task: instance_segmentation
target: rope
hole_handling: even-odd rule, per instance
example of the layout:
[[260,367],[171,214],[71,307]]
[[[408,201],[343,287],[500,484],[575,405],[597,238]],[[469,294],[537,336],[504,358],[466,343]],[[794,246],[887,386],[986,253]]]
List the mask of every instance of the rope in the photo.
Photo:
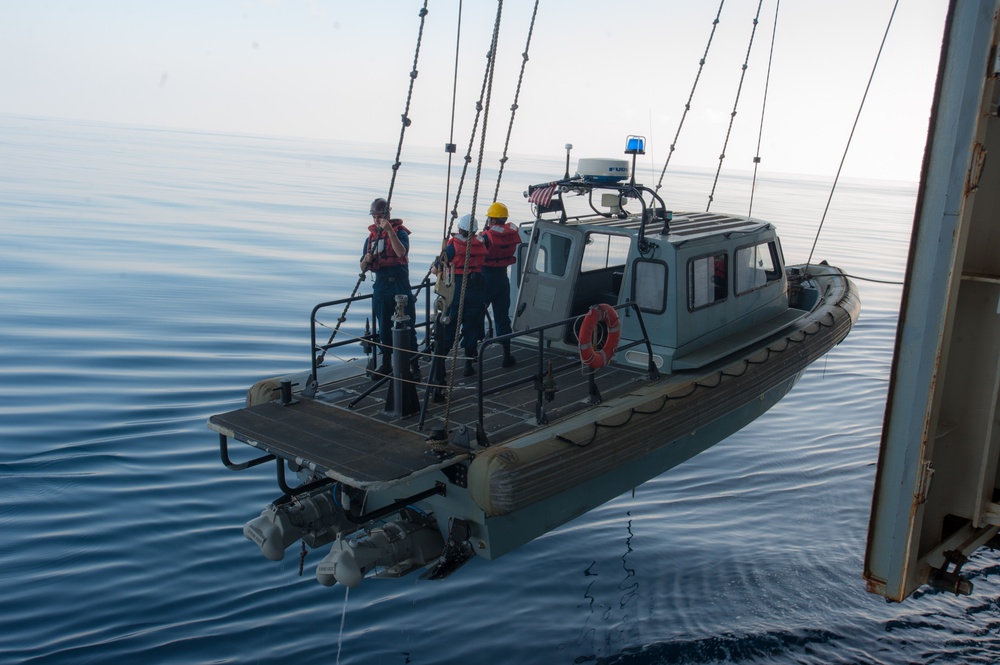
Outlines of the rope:
[[[442,248],[440,259],[444,262],[444,246],[451,234],[454,222],[458,215],[458,208],[466,175],[472,159],[472,151],[482,109],[486,89],[492,70],[496,46],[493,42],[487,56],[487,66],[479,98],[476,104],[476,112],[466,153],[464,157],[464,164],[457,188],[453,207],[450,211],[450,221],[448,219],[449,213],[446,209],[443,227]],[[457,88],[457,75],[459,55],[459,46],[457,42],[456,50],[455,79],[453,85],[453,96]],[[449,157],[449,172],[448,189],[450,189],[450,179],[451,157]],[[429,268],[423,280],[427,280],[432,273]],[[453,110],[452,125],[452,137],[454,130],[454,112]],[[458,30],[460,31],[461,24],[459,21]],[[499,8],[497,22],[499,22]],[[499,5],[502,7],[502,0]]]
[[406,128],[410,126],[411,121],[408,115],[415,81],[418,75],[417,66],[426,16],[428,12],[427,7],[428,0],[424,0],[424,4],[419,13],[420,23],[412,68],[410,74],[410,79],[404,111],[401,117],[401,130],[394,164],[392,166],[392,175],[386,202],[390,204],[396,176],[401,165],[400,157]]
[[493,197],[493,202],[498,199],[500,186],[504,170],[505,165],[508,160],[507,154],[516,112],[518,108],[518,101],[523,79],[525,69],[529,58],[528,54],[538,7],[539,0],[535,0],[534,7],[526,41],[524,52],[522,54],[522,62],[518,79],[513,103],[510,108],[511,112],[507,133],[502,156],[500,160],[500,165]]
[[896,0],[890,16],[863,96],[838,168],[815,238],[806,263],[808,269],[832,200],[855,131],[876,71],[899,1]]
[[464,183],[472,157],[472,152],[479,123],[484,107],[484,100],[486,96],[487,85],[491,82],[496,50],[496,38],[498,31],[502,8],[502,0],[498,1],[498,11],[494,31],[494,38],[487,56],[487,66],[484,77],[479,98],[476,103],[476,113],[466,153],[464,157],[464,164],[451,213],[451,220],[444,235],[445,241],[450,236],[454,221],[458,216],[458,209]]
[[[345,307],[335,326],[332,330],[331,334],[326,344],[327,347],[332,343],[338,332],[341,326],[346,320],[348,311],[351,301],[348,301],[345,305]],[[365,279],[365,272],[361,272],[349,298],[354,298],[361,284]],[[320,365],[324,362],[326,354],[326,349],[322,349],[314,364]]]
[[[491,97],[495,59],[502,14],[503,0],[498,0],[498,6],[488,60],[487,70],[482,89],[486,92],[486,104],[484,112],[472,205],[473,216],[465,249],[466,253],[463,266],[469,267],[472,243],[475,235],[474,213],[476,208],[480,183],[485,140],[488,124],[489,106]],[[462,321],[470,273],[466,272],[463,276],[462,285],[456,319],[454,322],[455,330],[453,345],[451,351],[452,364],[449,380],[449,388],[445,411],[444,424],[446,431],[450,423],[451,403],[456,370],[460,328]],[[466,160],[466,170],[471,157],[471,147],[475,137],[475,127]],[[479,110],[484,108],[481,100],[477,105],[476,121],[478,125]],[[480,100],[484,97],[482,90]],[[456,211],[458,202],[456,197]],[[463,181],[465,173],[463,169]]]
[[[428,12],[427,5],[428,0],[424,0],[424,4],[419,13],[420,21],[412,69],[410,73],[410,78],[404,111],[402,115],[402,125],[394,163],[392,167],[392,174],[386,201],[388,210],[392,195],[398,170],[401,165],[400,158],[406,129],[411,123],[408,114],[412,98],[414,83],[418,74],[417,65],[425,22],[425,18]],[[340,326],[345,320],[352,301],[350,299],[345,305],[344,310],[330,336],[327,345],[331,344],[339,331]],[[365,278],[365,272],[362,271],[349,297],[353,299]],[[325,360],[325,350],[323,350],[316,361],[317,366]]]
[[[353,358],[334,354],[328,354],[333,358],[341,365],[355,367],[378,378],[393,378],[392,373],[384,373],[368,369],[367,364],[359,362],[357,358]],[[447,384],[438,384],[422,380],[418,381],[400,377],[399,380],[405,383],[409,383],[419,387],[427,387],[445,389],[449,387]],[[419,355],[431,358],[437,358],[436,354],[426,353],[419,353]],[[382,348],[391,349],[396,348],[389,345],[376,344]]]
[[692,100],[703,70],[714,36],[721,14],[725,0],[721,0],[716,17],[713,21],[713,26],[703,55],[699,63],[699,67],[690,93],[673,141],[670,146],[669,152],[654,193],[658,192],[661,187],[664,176],[673,154],[685,120],[690,109]]
[[719,158],[719,162],[706,208],[707,213],[714,198],[714,194],[718,181],[721,172],[722,164],[725,158],[725,153],[737,113],[737,109],[743,85],[750,55],[758,23],[763,0],[759,0],[757,12],[753,20],[753,25],[744,62],[742,66],[740,81],[738,86],[722,152]]
[[758,135],[757,147],[754,159],[754,166],[748,212],[748,217],[752,215],[753,198],[755,191],[755,187],[758,167],[760,162],[760,150],[764,123],[767,95],[773,57],[777,25],[778,14],[780,7],[780,0],[776,0],[775,16],[773,25],[771,42],[769,54],[768,64],[762,103],[760,125]]
[[[462,0],[459,0],[458,14],[456,30],[455,62],[454,66],[450,129],[449,134],[449,140],[445,148],[448,155],[448,175],[446,183],[445,204],[443,223],[444,235],[442,239],[442,248],[447,240],[448,228],[448,202],[450,198],[450,192],[453,162],[453,156],[455,152],[454,136],[455,128],[455,116],[457,96],[457,88],[460,54],[460,50],[462,15]],[[429,271],[425,279],[431,274]]]

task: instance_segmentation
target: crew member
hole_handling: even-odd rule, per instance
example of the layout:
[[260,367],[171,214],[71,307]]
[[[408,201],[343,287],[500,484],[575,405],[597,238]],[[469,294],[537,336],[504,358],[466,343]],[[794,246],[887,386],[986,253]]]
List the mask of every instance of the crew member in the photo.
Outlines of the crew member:
[[[416,324],[414,299],[410,287],[408,266],[409,234],[401,219],[390,218],[390,208],[385,198],[376,198],[369,207],[373,222],[368,228],[369,236],[365,239],[360,267],[362,273],[371,270],[374,276],[373,293],[373,311],[381,341],[382,362],[372,379],[377,379],[392,373],[392,329],[396,295],[407,295],[405,312],[410,318],[410,327]],[[416,351],[416,336],[411,327],[410,350]],[[419,372],[414,355],[411,365],[411,371]]]
[[[488,307],[492,308],[496,336],[505,335],[511,333],[510,304],[510,283],[507,267],[515,263],[515,254],[521,241],[517,226],[508,221],[508,209],[503,203],[494,202],[488,210],[482,240],[487,249],[483,272],[483,314]],[[503,354],[502,367],[512,367],[516,361],[510,350],[510,342],[502,343]]]
[[[454,268],[454,296],[446,314],[450,320],[445,327],[444,343],[439,352],[450,350],[454,342],[462,296],[463,283],[465,283],[465,293],[461,324],[461,342],[466,360],[463,375],[467,377],[475,374],[474,360],[478,342],[483,336],[482,271],[486,255],[486,249],[482,242],[472,231],[472,222],[471,215],[465,215],[459,221],[457,233],[453,234],[445,248],[445,258]],[[434,274],[438,274],[439,260],[431,267]]]

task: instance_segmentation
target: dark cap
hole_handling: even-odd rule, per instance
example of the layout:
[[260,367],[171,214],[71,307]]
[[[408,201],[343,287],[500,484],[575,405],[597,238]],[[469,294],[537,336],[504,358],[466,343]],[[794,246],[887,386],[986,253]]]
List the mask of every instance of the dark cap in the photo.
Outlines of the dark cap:
[[372,203],[370,207],[370,215],[374,216],[376,215],[383,216],[387,216],[390,209],[387,201],[383,198],[376,198]]

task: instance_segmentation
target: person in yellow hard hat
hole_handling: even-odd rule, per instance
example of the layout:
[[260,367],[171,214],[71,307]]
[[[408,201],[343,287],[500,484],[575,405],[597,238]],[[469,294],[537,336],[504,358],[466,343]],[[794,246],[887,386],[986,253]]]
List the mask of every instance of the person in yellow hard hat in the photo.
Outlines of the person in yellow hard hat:
[[[492,308],[496,336],[502,336],[511,332],[510,306],[510,286],[508,267],[515,262],[515,254],[521,241],[517,226],[508,221],[508,209],[503,203],[495,202],[488,209],[486,222],[481,238],[487,249],[483,270],[483,306]],[[502,367],[510,367],[516,363],[508,342],[502,344],[503,354]]]

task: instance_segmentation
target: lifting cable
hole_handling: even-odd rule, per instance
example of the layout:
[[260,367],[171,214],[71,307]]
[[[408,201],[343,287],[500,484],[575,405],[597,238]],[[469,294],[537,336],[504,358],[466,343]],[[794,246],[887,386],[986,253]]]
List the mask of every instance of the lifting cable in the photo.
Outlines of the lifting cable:
[[757,12],[753,20],[753,25],[744,62],[741,69],[740,81],[738,86],[722,151],[719,157],[719,162],[706,208],[706,212],[708,212],[714,199],[714,195],[725,157],[725,153],[737,113],[737,109],[743,85],[750,55],[758,23],[763,0],[759,0]]
[[815,238],[806,263],[806,270],[809,266],[832,200],[849,148],[876,71],[899,1],[896,0],[891,13],[867,84],[846,145],[831,189],[829,197],[823,212]]
[[[483,108],[483,103],[487,84],[491,75],[496,45],[492,44],[487,57],[487,67],[479,98],[476,104],[476,113],[474,117],[473,126],[464,160],[464,164],[456,192],[454,204],[450,211],[450,221],[446,203],[445,219],[443,221],[443,231],[440,258],[444,261],[444,249],[452,230],[454,222],[458,215],[458,207],[468,167],[472,160],[471,154],[479,121]],[[461,22],[461,1],[458,27],[457,28],[456,57],[453,84],[453,104],[451,134],[451,140],[454,134],[454,111],[457,86],[459,54]],[[450,191],[451,177],[451,157],[449,157],[449,170],[446,188],[446,192]],[[454,153],[454,145],[451,141],[446,147],[446,151]],[[500,17],[498,9],[497,24],[499,24]],[[432,272],[428,270],[425,281]]]
[[776,1],[775,15],[772,33],[770,49],[762,103],[756,153],[753,159],[754,166],[748,212],[748,218],[752,213],[753,198],[755,191],[755,187],[758,167],[761,160],[760,156],[760,152],[766,107],[766,103],[774,51],[774,45],[776,36],[777,22],[780,5],[780,0]]
[[[478,126],[484,107],[487,85],[491,81],[496,49],[495,39],[491,44],[490,50],[487,54],[487,66],[484,77],[479,98],[476,104],[476,113],[474,117],[473,125],[466,153],[464,157],[464,165],[459,181],[453,206],[450,213],[451,218],[444,235],[445,242],[450,235],[454,222],[458,217],[458,208],[466,175],[472,159],[472,151]],[[503,0],[499,0],[494,35],[496,35],[499,28]]]
[[[498,5],[485,77],[477,108],[476,123],[481,110],[483,116],[480,143],[471,211],[472,219],[469,231],[469,237],[466,242],[464,265],[467,269],[470,264],[472,241],[475,234],[475,213],[478,197],[488,120],[499,31],[502,17],[503,0],[498,0]],[[470,272],[466,272],[463,276],[456,319],[453,323],[455,331],[451,354],[452,365],[449,380],[449,387],[444,419],[444,424],[446,431],[450,423],[450,414],[461,327]],[[471,158],[471,151],[475,136],[475,127],[474,127],[463,173],[463,180]],[[453,220],[457,213],[458,197],[456,197],[456,204],[453,210]],[[459,196],[463,183],[459,182]],[[485,109],[482,101],[485,92]],[[476,331],[470,331],[473,335]]]
[[662,185],[663,179],[671,158],[676,148],[676,144],[680,135],[684,122],[691,107],[691,103],[705,64],[721,14],[725,0],[721,0],[716,17],[713,21],[713,26],[703,55],[699,63],[699,67],[683,113],[676,132],[658,182],[654,191],[658,192]]
[[454,66],[451,111],[451,117],[448,142],[445,147],[448,157],[448,162],[445,198],[445,206],[443,222],[444,235],[442,241],[442,248],[447,241],[448,225],[448,203],[450,199],[450,192],[453,156],[456,150],[456,146],[454,142],[455,118],[460,51],[462,16],[462,0],[459,0],[456,30],[455,62]]
[[[427,6],[428,0],[424,0],[423,6],[419,12],[420,21],[417,38],[416,45],[404,111],[402,115],[402,125],[394,163],[392,167],[392,175],[386,201],[388,210],[390,205],[396,177],[398,170],[401,165],[400,158],[406,128],[412,123],[408,116],[415,81],[418,74],[417,66],[426,16],[428,12]],[[352,301],[365,278],[365,274],[363,270],[359,275],[356,283],[341,315],[337,320],[326,346],[331,345],[341,326],[346,320],[347,313]],[[322,348],[316,362],[316,366],[323,363],[326,350]]]
[[522,54],[522,62],[516,88],[514,99],[510,109],[511,113],[505,142],[502,156],[500,160],[500,165],[493,197],[493,201],[496,201],[499,195],[499,190],[504,170],[505,164],[508,160],[507,154],[516,112],[518,108],[518,101],[523,79],[524,73],[529,57],[529,49],[538,8],[539,0],[535,0],[534,7],[530,23],[524,51]]

